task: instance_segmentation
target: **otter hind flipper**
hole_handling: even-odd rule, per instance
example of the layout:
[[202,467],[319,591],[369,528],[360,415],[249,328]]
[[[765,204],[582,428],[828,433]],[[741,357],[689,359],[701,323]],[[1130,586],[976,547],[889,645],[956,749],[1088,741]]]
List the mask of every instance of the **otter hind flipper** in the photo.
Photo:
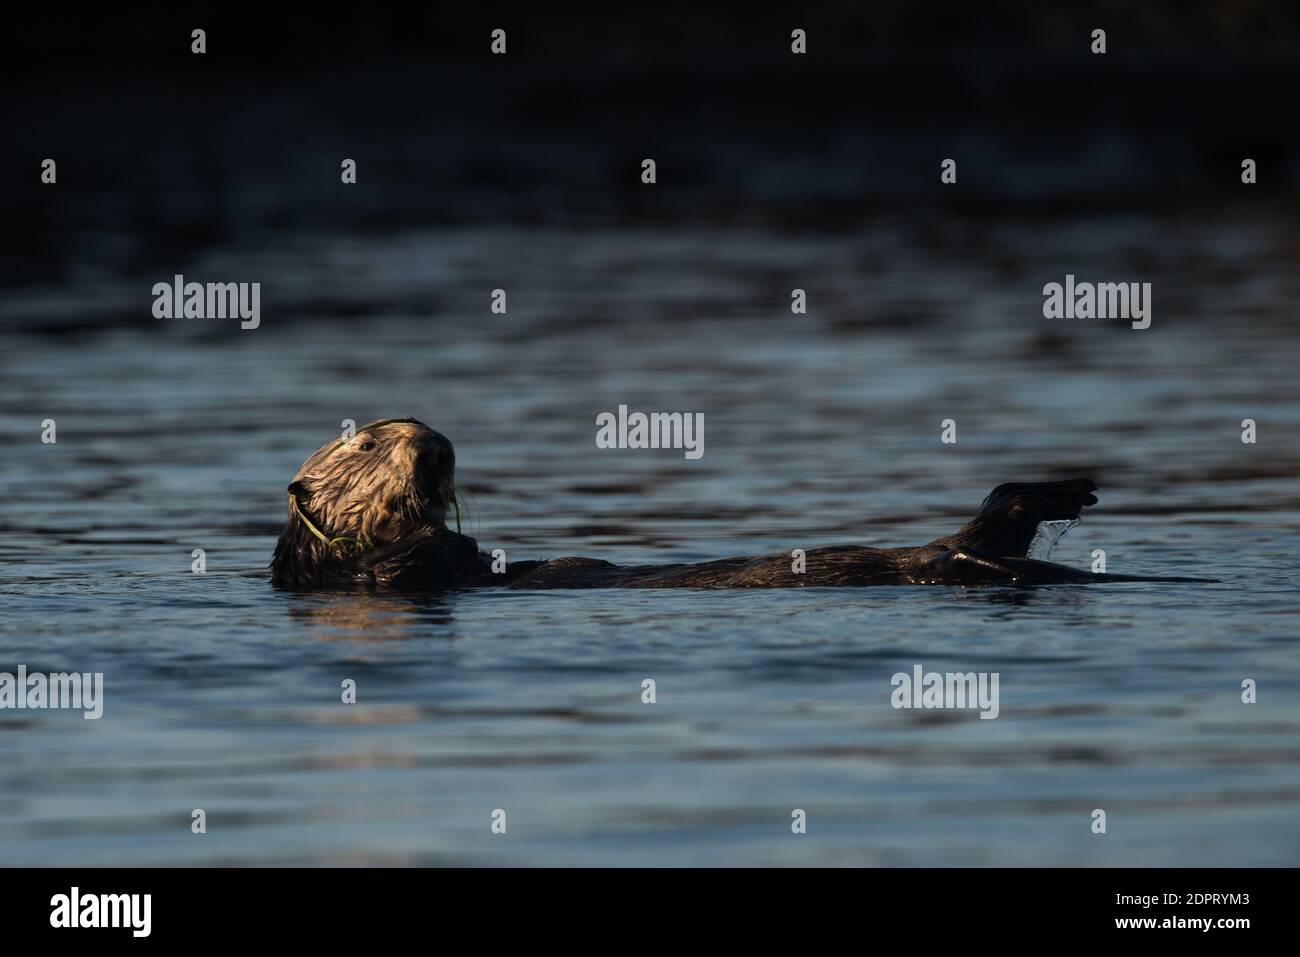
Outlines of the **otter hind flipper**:
[[976,516],[955,534],[935,541],[934,545],[969,549],[995,556],[1025,557],[1040,522],[1079,519],[1083,508],[1097,503],[1095,482],[1089,479],[1075,479],[1060,482],[1008,483],[997,486],[986,498]]

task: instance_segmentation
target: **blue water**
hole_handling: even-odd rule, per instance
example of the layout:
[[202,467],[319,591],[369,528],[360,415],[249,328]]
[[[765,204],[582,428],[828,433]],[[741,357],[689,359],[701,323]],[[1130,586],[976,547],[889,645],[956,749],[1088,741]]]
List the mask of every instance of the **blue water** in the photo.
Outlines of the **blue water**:
[[[183,267],[188,278],[264,282],[262,328],[149,317],[153,277],[86,272],[0,300],[3,485],[0,489],[0,670],[104,672],[105,714],[0,710],[0,863],[15,865],[377,864],[1294,865],[1300,862],[1300,597],[1300,398],[1296,386],[1296,243],[1290,224],[1263,215],[1193,221],[1164,216],[960,222],[945,230],[886,218],[855,231],[805,235],[751,228],[413,231],[366,237],[289,233],[221,248]],[[1100,499],[1053,557],[1083,568],[1104,548],[1109,572],[1217,577],[1223,584],[1140,584],[1036,589],[887,588],[725,592],[478,592],[425,597],[278,594],[264,580],[292,472],[342,423],[412,414],[450,436],[473,505],[464,530],[513,559],[578,554],[624,562],[696,560],[838,543],[917,544],[954,530],[998,482],[1093,476]],[[1065,276],[1154,281],[1154,325],[1042,319],[1041,285]],[[595,415],[618,407],[705,413],[705,456],[595,448]],[[892,709],[890,677],[913,668],[1000,673],[1001,715]],[[509,289],[508,315],[488,313],[488,290]],[[790,315],[793,287],[809,289],[809,315]],[[941,419],[957,419],[957,445],[939,442]],[[43,418],[58,421],[57,444],[39,442]],[[1258,420],[1258,443],[1239,441],[1245,417]],[[207,834],[190,833],[192,809],[207,811]],[[1090,832],[1092,809],[1107,810],[1107,834]],[[206,550],[207,574],[190,573],[193,548]],[[1258,682],[1258,704],[1240,702],[1245,678]],[[807,834],[790,832],[794,808],[807,811]],[[357,704],[339,702],[344,679],[357,682]],[[493,810],[507,811],[507,833],[491,833]],[[656,681],[656,703],[641,702],[645,678]]]

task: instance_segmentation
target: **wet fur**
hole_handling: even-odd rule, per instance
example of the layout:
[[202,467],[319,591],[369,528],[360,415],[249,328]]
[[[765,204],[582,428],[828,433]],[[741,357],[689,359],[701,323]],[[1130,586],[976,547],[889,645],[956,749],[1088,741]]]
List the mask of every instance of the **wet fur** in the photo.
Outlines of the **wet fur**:
[[[274,584],[293,589],[313,589],[358,583],[398,585],[404,587],[447,587],[463,583],[460,565],[478,560],[473,541],[446,530],[446,516],[455,499],[453,446],[445,437],[413,418],[366,424],[350,440],[333,439],[320,447],[298,470],[287,490],[297,503],[287,502],[287,521],[270,564]],[[311,531],[308,522],[327,537],[360,540],[326,543]]]
[[[511,563],[504,574],[494,574],[473,539],[448,530],[444,521],[455,496],[454,452],[448,439],[412,418],[366,425],[349,442],[329,441],[306,461],[288,488],[300,506],[292,508],[271,562],[272,582],[281,587],[303,590],[363,585],[419,590],[501,585],[518,588],[757,588],[926,584],[971,585],[1023,585],[1133,581],[1213,581],[1209,579],[1149,578],[1096,574],[1025,557],[1039,522],[1079,518],[1082,508],[1097,503],[1095,483],[1087,479],[1039,483],[1008,483],[993,489],[974,518],[955,533],[921,546],[878,549],[858,546],[834,546],[807,550],[805,573],[793,573],[789,554],[725,559],[706,563],[622,566],[595,559],[575,557]],[[307,526],[304,517],[326,536],[363,539],[366,544],[321,541]]]

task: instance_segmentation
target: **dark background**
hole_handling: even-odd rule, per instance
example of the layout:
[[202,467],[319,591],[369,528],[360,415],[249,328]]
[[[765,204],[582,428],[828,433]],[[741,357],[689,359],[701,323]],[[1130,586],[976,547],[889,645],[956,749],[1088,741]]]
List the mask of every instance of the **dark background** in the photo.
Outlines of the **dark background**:
[[[1069,5],[820,2],[804,4],[446,5],[288,12],[266,7],[211,13],[26,10],[9,18],[0,70],[5,128],[2,281],[18,285],[56,282],[72,269],[151,274],[209,246],[255,239],[284,228],[383,231],[423,225],[562,222],[575,227],[631,221],[848,228],[874,214],[934,206],[976,219],[998,209],[1033,215],[1125,208],[1295,204],[1299,171],[1294,101],[1300,78],[1300,13],[1293,4],[1225,2]],[[336,156],[356,158],[365,188],[339,193]],[[642,190],[638,164],[652,155],[670,189]],[[938,158],[958,158],[960,190],[946,190],[938,183]],[[47,155],[59,160],[59,189],[43,190],[36,172]],[[1240,161],[1248,155],[1259,163],[1259,185],[1240,190]],[[489,33],[498,25],[509,32],[508,56],[489,54]],[[789,32],[807,29],[810,54],[791,55]],[[190,29],[208,31],[208,53],[190,54]],[[1090,54],[1092,28],[1107,29],[1108,54]]]

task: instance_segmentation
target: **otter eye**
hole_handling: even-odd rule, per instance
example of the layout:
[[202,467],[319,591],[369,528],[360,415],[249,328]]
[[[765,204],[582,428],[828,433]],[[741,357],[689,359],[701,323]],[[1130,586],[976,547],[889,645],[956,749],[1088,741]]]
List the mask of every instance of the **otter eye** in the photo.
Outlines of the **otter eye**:
[[376,445],[372,440],[364,440],[359,447],[362,452],[368,452],[375,449]]

